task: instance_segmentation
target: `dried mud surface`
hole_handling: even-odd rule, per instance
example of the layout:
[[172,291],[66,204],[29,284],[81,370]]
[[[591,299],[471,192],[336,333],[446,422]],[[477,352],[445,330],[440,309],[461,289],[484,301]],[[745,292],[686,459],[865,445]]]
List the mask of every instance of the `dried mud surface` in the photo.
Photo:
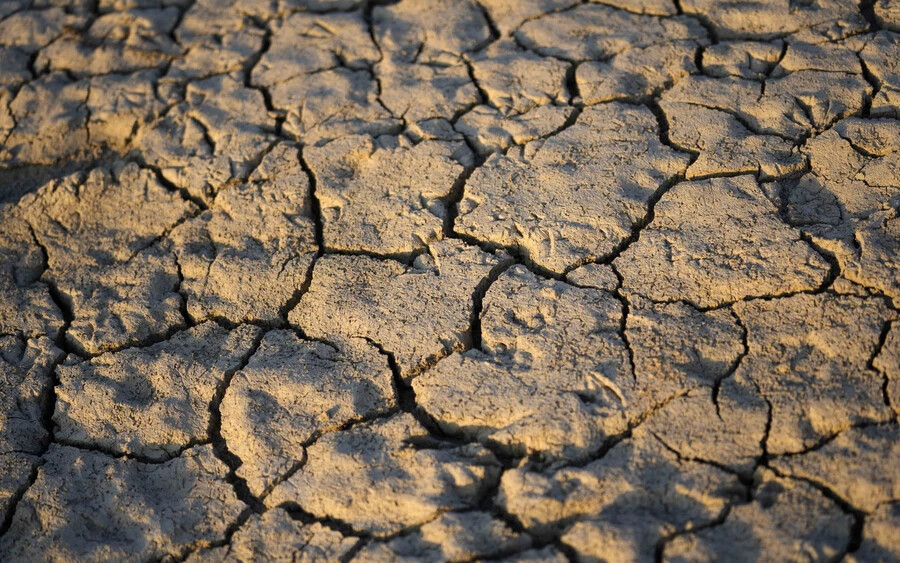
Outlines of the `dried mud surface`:
[[890,0],[0,0],[0,561],[885,561],[900,559],[900,2]]

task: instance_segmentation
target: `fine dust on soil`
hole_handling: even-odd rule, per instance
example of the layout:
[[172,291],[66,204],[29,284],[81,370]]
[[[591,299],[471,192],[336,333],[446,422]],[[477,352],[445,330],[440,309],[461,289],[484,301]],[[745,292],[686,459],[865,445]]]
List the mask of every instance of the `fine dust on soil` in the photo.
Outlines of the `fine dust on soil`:
[[320,561],[770,561],[900,561],[900,1],[889,0],[0,0],[0,560],[7,561]]

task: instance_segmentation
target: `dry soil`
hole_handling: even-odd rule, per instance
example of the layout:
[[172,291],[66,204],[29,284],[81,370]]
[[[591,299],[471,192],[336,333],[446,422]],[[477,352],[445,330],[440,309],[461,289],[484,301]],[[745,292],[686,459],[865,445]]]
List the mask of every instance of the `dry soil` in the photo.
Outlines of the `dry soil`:
[[900,1],[887,0],[0,0],[0,561],[118,561],[897,561],[900,554]]

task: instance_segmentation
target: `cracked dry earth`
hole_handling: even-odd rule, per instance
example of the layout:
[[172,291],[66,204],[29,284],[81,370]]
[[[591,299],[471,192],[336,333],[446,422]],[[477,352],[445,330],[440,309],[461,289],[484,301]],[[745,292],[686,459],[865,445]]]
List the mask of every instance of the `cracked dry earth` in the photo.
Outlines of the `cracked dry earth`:
[[900,559],[900,6],[896,0],[398,0],[0,0],[0,560],[669,561],[889,561]]

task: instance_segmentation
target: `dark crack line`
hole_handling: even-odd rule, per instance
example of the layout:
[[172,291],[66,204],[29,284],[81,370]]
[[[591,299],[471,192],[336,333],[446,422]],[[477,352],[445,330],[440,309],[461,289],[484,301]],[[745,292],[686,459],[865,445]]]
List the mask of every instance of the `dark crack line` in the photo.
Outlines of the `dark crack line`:
[[645,422],[663,409],[673,401],[684,396],[695,389],[686,389],[671,395],[653,405],[646,410],[632,417],[628,422],[627,428],[622,432],[608,437],[592,452],[581,458],[553,465],[554,469],[571,468],[583,468],[593,463],[601,460],[615,447],[622,442],[632,437],[634,431]]
[[[760,387],[752,378],[751,382],[755,388],[758,394],[767,405],[767,418],[763,434],[760,440],[759,446],[761,451],[755,462],[755,467],[769,467],[769,463],[770,455],[768,451],[768,442],[772,429],[774,414],[774,408],[770,400],[762,391]],[[751,488],[749,501],[754,499],[753,491]]]
[[[362,15],[369,37],[379,54],[378,60],[370,67],[369,72],[376,86],[376,99],[379,105],[390,115],[395,117],[392,111],[387,108],[381,97],[383,90],[383,86],[376,70],[378,64],[384,61],[384,52],[377,38],[374,28],[373,11],[377,2],[373,0],[368,0],[364,6]],[[404,118],[404,130],[406,127],[406,122]]]
[[514,266],[514,262],[510,261],[506,263],[502,263],[491,270],[487,277],[479,282],[474,291],[472,297],[472,309],[470,317],[469,341],[467,344],[467,349],[483,350],[482,335],[482,314],[484,307],[484,299],[491,286],[498,280],[501,275]]
[[849,431],[877,427],[897,425],[897,421],[892,419],[887,421],[867,421],[854,423],[850,424],[828,436],[819,440],[814,444],[800,451],[780,454],[772,454],[769,459],[780,459],[797,457],[801,457],[819,450],[828,445],[842,435]]
[[[798,137],[792,137],[783,133],[769,129],[759,127],[752,124],[748,117],[737,110],[725,107],[713,105],[708,103],[699,103],[693,102],[678,102],[685,104],[725,113],[734,119],[750,133],[755,136],[770,136],[775,137],[790,143],[795,147],[801,146],[815,133],[821,133],[828,129],[827,127],[816,132],[814,123],[810,121],[810,131],[807,131]],[[686,152],[684,149],[679,149],[678,146],[673,144],[672,148]]]
[[489,32],[488,37],[473,47],[464,50],[461,54],[464,55],[481,52],[485,50],[491,45],[498,41],[502,36],[499,31],[489,12],[479,0],[473,0],[474,7],[483,17]]
[[418,248],[409,252],[393,253],[380,253],[367,250],[355,249],[351,250],[330,248],[326,247],[325,251],[320,254],[323,256],[352,256],[369,258],[381,261],[389,261],[398,262],[410,268],[417,257],[427,253],[427,247],[423,248]]
[[455,231],[448,238],[459,240],[469,246],[478,248],[482,251],[489,254],[500,251],[505,252],[518,264],[522,265],[539,277],[563,281],[565,273],[559,273],[544,267],[532,260],[528,249],[521,245],[506,245],[480,239],[475,236]]
[[725,381],[730,378],[735,374],[750,351],[749,344],[749,331],[738,314],[734,310],[729,308],[730,314],[741,331],[741,338],[742,350],[736,358],[725,374],[717,379],[713,386],[711,397],[715,407],[717,417],[724,422],[720,410],[720,405],[718,400],[721,388]]
[[[551,15],[567,12],[575,9],[582,5],[589,3],[589,0],[573,0],[573,4],[566,6],[546,11],[526,18],[518,25],[514,29],[510,31],[509,35],[519,44],[519,38],[516,36],[521,27],[530,22],[535,20],[544,18]],[[524,49],[528,50],[525,46],[519,45]]]
[[5,519],[0,524],[0,539],[4,538],[6,534],[10,529],[19,505],[30,488],[36,483],[39,473],[40,468],[44,461],[42,461],[34,465],[31,471],[28,478],[25,483],[12,493],[7,502],[8,506]]
[[289,325],[288,317],[289,313],[299,305],[304,295],[306,295],[312,283],[315,268],[321,256],[317,253],[313,258],[309,266],[303,281],[301,285],[295,291],[291,298],[279,309],[278,316],[280,320],[280,325],[286,327]]
[[802,231],[799,231],[800,237],[804,242],[824,260],[829,264],[829,269],[824,279],[820,285],[812,290],[804,293],[817,294],[822,293],[831,288],[841,273],[840,263],[834,254],[826,250],[816,243],[811,236]]
[[326,248],[324,238],[324,220],[323,222],[321,203],[317,194],[317,179],[315,174],[305,159],[303,153],[305,148],[301,147],[297,157],[301,168],[308,177],[309,187],[309,194],[311,205],[315,231],[315,239],[320,255],[324,253]]
[[566,70],[565,79],[565,84],[569,97],[569,103],[573,105],[579,104],[581,101],[580,89],[577,80],[577,70],[580,63],[575,62],[570,64]]
[[657,541],[654,550],[654,563],[663,563],[666,546],[678,537],[697,534],[698,532],[709,529],[717,528],[725,523],[733,508],[732,504],[726,504],[718,516],[711,521],[665,535]]
[[160,168],[152,165],[141,158],[138,161],[139,166],[152,171],[156,177],[158,182],[170,191],[179,194],[184,200],[193,204],[203,211],[210,209],[205,201],[193,195],[185,188],[179,187],[167,179]]
[[221,539],[209,542],[204,545],[199,545],[189,546],[183,549],[181,553],[174,555],[167,555],[158,559],[155,563],[168,563],[169,561],[182,562],[188,559],[192,554],[221,547],[229,547],[229,553],[231,544],[234,534],[256,513],[251,507],[245,507],[237,517],[226,528]]
[[485,43],[473,51],[484,50],[491,44],[499,40],[502,36],[496,23],[493,19],[490,13],[484,6],[482,2],[476,0],[475,4],[477,8],[482,14],[489,29],[490,37]]
[[[883,400],[887,408],[891,410],[894,420],[897,420],[897,414],[891,402],[889,391],[889,386],[891,381],[891,377],[887,370],[883,371],[877,369],[874,365],[875,361],[883,351],[887,338],[893,328],[895,320],[887,320],[883,325],[877,342],[872,354],[868,360],[866,366],[870,370],[876,373],[881,373],[883,378],[882,389]],[[889,302],[885,303],[890,306]]]
[[[392,384],[395,393],[396,403],[401,411],[412,414],[418,419],[423,412],[417,405],[415,392],[411,385],[404,381],[398,364],[393,353],[385,349],[381,344],[370,338],[364,338],[368,343],[378,350],[379,354],[385,357],[392,375]],[[433,421],[426,419],[425,421],[430,425]],[[427,429],[429,425],[423,424]]]
[[417,403],[415,390],[412,386],[404,377],[393,353],[387,350],[379,343],[370,338],[363,338],[377,349],[380,354],[385,357],[392,373],[392,382],[399,411],[395,410],[384,414],[381,418],[389,417],[401,412],[407,413],[413,416],[416,420],[428,433],[431,437],[441,443],[448,442],[454,446],[461,445],[458,439],[445,433],[437,422]]
[[[368,543],[366,538],[360,538],[354,546],[343,555],[339,558],[339,563],[348,563],[353,560],[356,556]],[[323,523],[322,525],[328,525]]]
[[[110,354],[120,352],[131,349],[139,349],[148,348],[167,341],[180,332],[190,329],[191,325],[185,317],[181,323],[176,324],[161,332],[151,334],[143,338],[137,339],[130,339],[120,344],[104,347],[97,352],[90,352],[79,341],[67,334],[67,344],[81,360],[88,360],[96,358],[105,354]],[[171,292],[178,294],[179,300],[183,299],[178,291],[178,281],[177,281]],[[181,304],[179,304],[179,311],[181,314]]]
[[626,296],[622,291],[624,278],[615,266],[611,264],[611,268],[618,281],[617,286],[613,294],[620,302],[622,309],[622,316],[619,329],[619,334],[626,349],[629,361],[633,382],[638,384],[637,373],[637,369],[634,351],[628,337],[628,319],[630,312],[630,304]]
[[781,478],[803,482],[815,489],[824,496],[836,504],[841,511],[852,519],[848,543],[843,554],[834,559],[838,560],[844,555],[857,551],[861,545],[863,533],[863,529],[866,516],[864,512],[854,507],[841,496],[826,485],[815,480],[795,475],[785,473],[775,468],[766,466],[768,469]]
[[455,230],[455,223],[459,215],[459,205],[465,195],[465,187],[474,172],[483,165],[486,159],[482,156],[468,137],[463,136],[463,139],[473,156],[473,163],[468,166],[463,165],[463,171],[455,181],[447,196],[441,199],[444,206],[445,212],[443,226],[443,236],[446,238],[452,238]]
[[610,265],[624,252],[639,240],[641,232],[652,223],[655,217],[655,207],[662,197],[676,185],[684,180],[683,173],[662,184],[647,200],[647,211],[644,216],[633,224],[631,230],[631,234],[626,237],[609,252],[600,258],[587,260],[567,268],[564,273],[567,274],[578,267],[591,263],[603,265]]
[[[12,525],[19,504],[38,478],[40,466],[44,463],[43,458],[55,440],[55,424],[53,420],[57,399],[56,388],[61,384],[57,368],[68,356],[73,353],[67,343],[66,333],[74,318],[70,300],[60,292],[52,281],[47,281],[48,292],[53,302],[60,311],[63,318],[63,324],[58,331],[54,344],[61,351],[51,364],[49,368],[50,383],[43,388],[41,406],[41,423],[46,433],[39,452],[34,456],[42,460],[33,467],[27,481],[13,493],[8,501],[8,506],[5,519],[0,524],[0,538],[4,537]],[[46,247],[40,242],[30,223],[26,222],[35,243],[41,251],[44,265],[44,274],[48,266],[48,255]]]
[[309,525],[317,523],[331,530],[339,532],[342,536],[347,537],[368,538],[372,535],[364,530],[360,530],[354,529],[352,525],[340,519],[332,517],[320,517],[303,509],[298,503],[288,501],[278,506],[285,510],[293,520]]
[[196,208],[185,213],[171,225],[167,227],[159,234],[149,239],[145,242],[137,246],[126,259],[117,264],[129,264],[138,256],[145,251],[155,246],[159,245],[164,241],[168,239],[172,232],[181,225],[198,217],[203,213],[203,210]]
[[488,93],[481,85],[475,75],[474,67],[471,61],[465,58],[462,61],[466,68],[469,79],[475,87],[479,95],[479,101],[476,105],[466,109],[465,112],[454,116],[450,121],[455,124],[455,123],[461,116],[470,111],[479,105],[487,105],[495,109],[498,109],[491,103],[491,99]]
[[206,438],[200,439],[195,438],[178,448],[177,452],[163,456],[159,458],[147,456],[131,452],[120,451],[112,448],[93,443],[54,436],[52,444],[58,445],[103,455],[107,457],[119,460],[129,460],[149,465],[159,465],[167,463],[179,457],[186,451],[195,446],[211,444],[211,440]]
[[303,157],[303,147],[298,150],[297,156],[300,167],[307,176],[310,207],[314,228],[314,233],[317,250],[309,266],[303,282],[295,291],[291,297],[280,309],[278,313],[282,325],[288,326],[287,318],[289,313],[298,306],[304,295],[308,292],[313,280],[314,271],[319,259],[326,254],[324,238],[324,228],[320,202],[316,193],[317,183],[316,176]]
[[[271,47],[273,34],[270,26],[257,24],[263,32],[261,49],[244,62],[244,79],[243,83],[245,88],[256,90],[262,95],[266,109],[270,114],[274,114],[278,113],[273,104],[271,94],[268,88],[254,84],[252,80],[252,73],[261,60],[269,51]],[[280,134],[280,127],[276,125],[276,133]]]
[[264,508],[260,500],[251,493],[245,479],[237,475],[237,469],[243,464],[242,460],[228,449],[226,441],[222,434],[222,427],[221,404],[235,374],[245,368],[259,349],[263,339],[268,331],[262,329],[256,336],[251,346],[235,367],[225,372],[222,381],[218,386],[209,406],[210,419],[206,434],[213,445],[216,457],[229,468],[229,473],[225,480],[231,484],[237,497],[255,512],[262,512]]
[[872,73],[862,56],[861,52],[856,54],[862,71],[862,76],[872,89],[871,94],[867,94],[863,106],[860,111],[861,116],[867,118],[871,118],[871,109],[875,99],[882,87],[882,83],[873,72]]
[[[650,434],[668,451],[677,457],[680,463],[693,463],[711,466],[738,479],[742,486],[746,488],[749,476],[725,464],[704,458],[683,455],[680,451],[670,445],[660,436],[656,433],[651,431]],[[742,499],[749,495],[749,492],[743,492]]]
[[[662,183],[647,200],[646,204],[647,210],[644,216],[631,225],[631,234],[618,243],[612,250],[601,257],[586,259],[566,268],[562,275],[567,274],[578,267],[591,263],[609,265],[634,243],[638,241],[640,234],[653,220],[655,216],[655,207],[665,194],[678,184],[685,181],[685,173],[696,160],[697,154],[691,154],[691,158],[683,172],[675,175]],[[666,117],[659,106],[654,102],[643,104],[630,104],[626,102],[619,102],[631,105],[636,105],[648,108],[657,119],[658,125],[659,143],[678,152],[685,153],[678,146],[671,142],[668,136],[669,125]]]
[[197,325],[196,321],[190,314],[188,307],[188,303],[189,299],[187,293],[184,288],[185,279],[180,261],[176,252],[172,252],[176,266],[176,272],[178,276],[178,281],[176,289],[180,299],[179,309],[187,328],[192,328]]
[[874,6],[876,0],[860,0],[858,3],[858,7],[861,14],[867,23],[868,25],[868,32],[873,33],[879,31],[881,27],[876,16]]
[[[651,299],[638,292],[635,293],[655,304],[663,305],[672,304],[681,304],[689,306],[699,312],[708,312],[727,309],[741,303],[751,303],[757,301],[775,301],[789,298],[801,295],[820,295],[824,294],[833,295],[842,295],[832,290],[831,287],[837,276],[833,277],[829,273],[819,287],[806,290],[789,291],[783,293],[750,295],[737,300],[721,302],[715,305],[705,306],[701,306],[690,300],[684,299],[659,300]],[[878,296],[889,299],[885,296],[878,294]],[[875,288],[865,288],[870,290]]]

